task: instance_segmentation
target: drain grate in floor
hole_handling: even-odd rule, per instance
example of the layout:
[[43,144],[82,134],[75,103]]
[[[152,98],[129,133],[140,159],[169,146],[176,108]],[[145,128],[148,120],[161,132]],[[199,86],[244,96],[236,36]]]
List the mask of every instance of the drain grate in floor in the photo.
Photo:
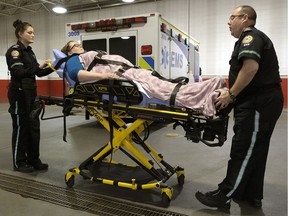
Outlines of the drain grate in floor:
[[71,190],[57,186],[45,183],[6,174],[0,173],[0,188],[1,188],[10,192],[19,194],[25,197],[28,197],[44,201],[63,206],[103,216],[188,216],[183,214],[182,214],[161,209],[138,205],[130,202],[124,201],[90,193],[82,191],[75,190]]

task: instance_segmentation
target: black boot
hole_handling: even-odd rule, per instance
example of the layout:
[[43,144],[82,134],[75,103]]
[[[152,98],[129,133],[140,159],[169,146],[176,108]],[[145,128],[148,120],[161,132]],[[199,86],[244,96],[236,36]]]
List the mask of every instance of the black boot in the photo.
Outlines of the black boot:
[[261,208],[262,206],[262,200],[260,199],[248,199],[247,197],[246,201],[247,199],[248,204],[255,208]]
[[38,160],[37,161],[33,163],[29,162],[31,163],[27,163],[32,166],[33,166],[34,169],[40,171],[48,170],[48,164],[44,163],[42,163],[42,162],[40,159]]
[[24,173],[30,173],[34,171],[33,165],[32,167],[31,165],[24,163],[19,164],[18,166],[14,166],[14,171],[16,171]]
[[217,190],[208,192],[206,193],[205,194],[198,191],[197,193],[196,191],[195,197],[203,204],[210,207],[225,208],[230,208],[231,204],[231,199],[229,198],[218,189]]

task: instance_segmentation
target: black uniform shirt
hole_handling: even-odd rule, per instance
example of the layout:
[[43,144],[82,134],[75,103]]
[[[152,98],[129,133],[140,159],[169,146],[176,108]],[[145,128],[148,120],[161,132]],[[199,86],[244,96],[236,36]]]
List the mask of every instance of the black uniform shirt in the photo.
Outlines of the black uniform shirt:
[[24,90],[32,89],[36,90],[36,84],[35,75],[40,76],[38,77],[49,75],[52,71],[52,69],[48,68],[40,70],[35,54],[30,46],[26,48],[19,40],[17,43],[9,48],[6,53],[6,59],[7,65],[11,75],[11,81],[10,88],[20,88]]
[[277,57],[272,41],[262,32],[255,28],[251,28],[249,27],[242,33],[239,39],[235,44],[234,49],[230,62],[229,81],[229,85],[231,89],[243,65],[244,58],[253,59],[257,61],[259,65],[259,69],[253,79],[249,84],[236,98],[244,97],[243,96],[254,92],[258,92],[280,84],[280,80],[279,67]]

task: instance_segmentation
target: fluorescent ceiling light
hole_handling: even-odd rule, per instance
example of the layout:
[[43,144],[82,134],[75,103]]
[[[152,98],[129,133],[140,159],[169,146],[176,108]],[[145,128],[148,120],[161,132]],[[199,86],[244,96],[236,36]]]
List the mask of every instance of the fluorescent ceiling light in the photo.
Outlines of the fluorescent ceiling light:
[[130,38],[129,36],[123,36],[120,38],[126,40]]
[[62,14],[66,13],[67,11],[67,9],[65,7],[57,5],[58,6],[53,7],[52,9],[55,13]]
[[124,2],[129,3],[134,2],[134,0],[121,0]]

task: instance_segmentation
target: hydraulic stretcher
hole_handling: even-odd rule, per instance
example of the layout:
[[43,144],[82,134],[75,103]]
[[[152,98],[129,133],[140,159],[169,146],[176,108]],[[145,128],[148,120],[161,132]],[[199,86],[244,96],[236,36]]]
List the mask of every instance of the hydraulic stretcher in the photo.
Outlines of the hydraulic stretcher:
[[[76,174],[83,176],[84,178],[94,182],[137,190],[157,188],[161,189],[162,201],[163,206],[169,206],[174,189],[165,182],[176,173],[179,186],[183,186],[185,177],[184,169],[179,166],[173,166],[166,162],[163,156],[159,153],[146,142],[147,136],[141,137],[148,129],[150,124],[154,122],[174,123],[173,127],[182,126],[185,131],[185,137],[189,140],[196,143],[200,141],[209,146],[222,146],[226,139],[228,120],[228,113],[219,114],[217,118],[207,118],[200,113],[189,109],[183,108],[152,104],[147,107],[141,107],[137,106],[143,99],[143,95],[138,89],[132,81],[118,80],[104,80],[93,83],[79,85],[78,83],[74,88],[74,93],[66,96],[63,98],[40,96],[39,99],[44,103],[48,105],[56,105],[63,106],[64,117],[68,115],[70,110],[74,107],[83,107],[89,112],[90,116],[94,116],[104,127],[110,134],[110,140],[106,144],[84,161],[77,167],[71,168],[65,176],[65,181],[68,187],[73,187]],[[132,165],[127,165],[113,161],[108,156],[117,151],[121,151],[134,162]],[[103,95],[109,95],[107,99],[103,99]],[[42,119],[44,119],[44,112],[42,112]],[[129,124],[125,121],[129,117]]]

